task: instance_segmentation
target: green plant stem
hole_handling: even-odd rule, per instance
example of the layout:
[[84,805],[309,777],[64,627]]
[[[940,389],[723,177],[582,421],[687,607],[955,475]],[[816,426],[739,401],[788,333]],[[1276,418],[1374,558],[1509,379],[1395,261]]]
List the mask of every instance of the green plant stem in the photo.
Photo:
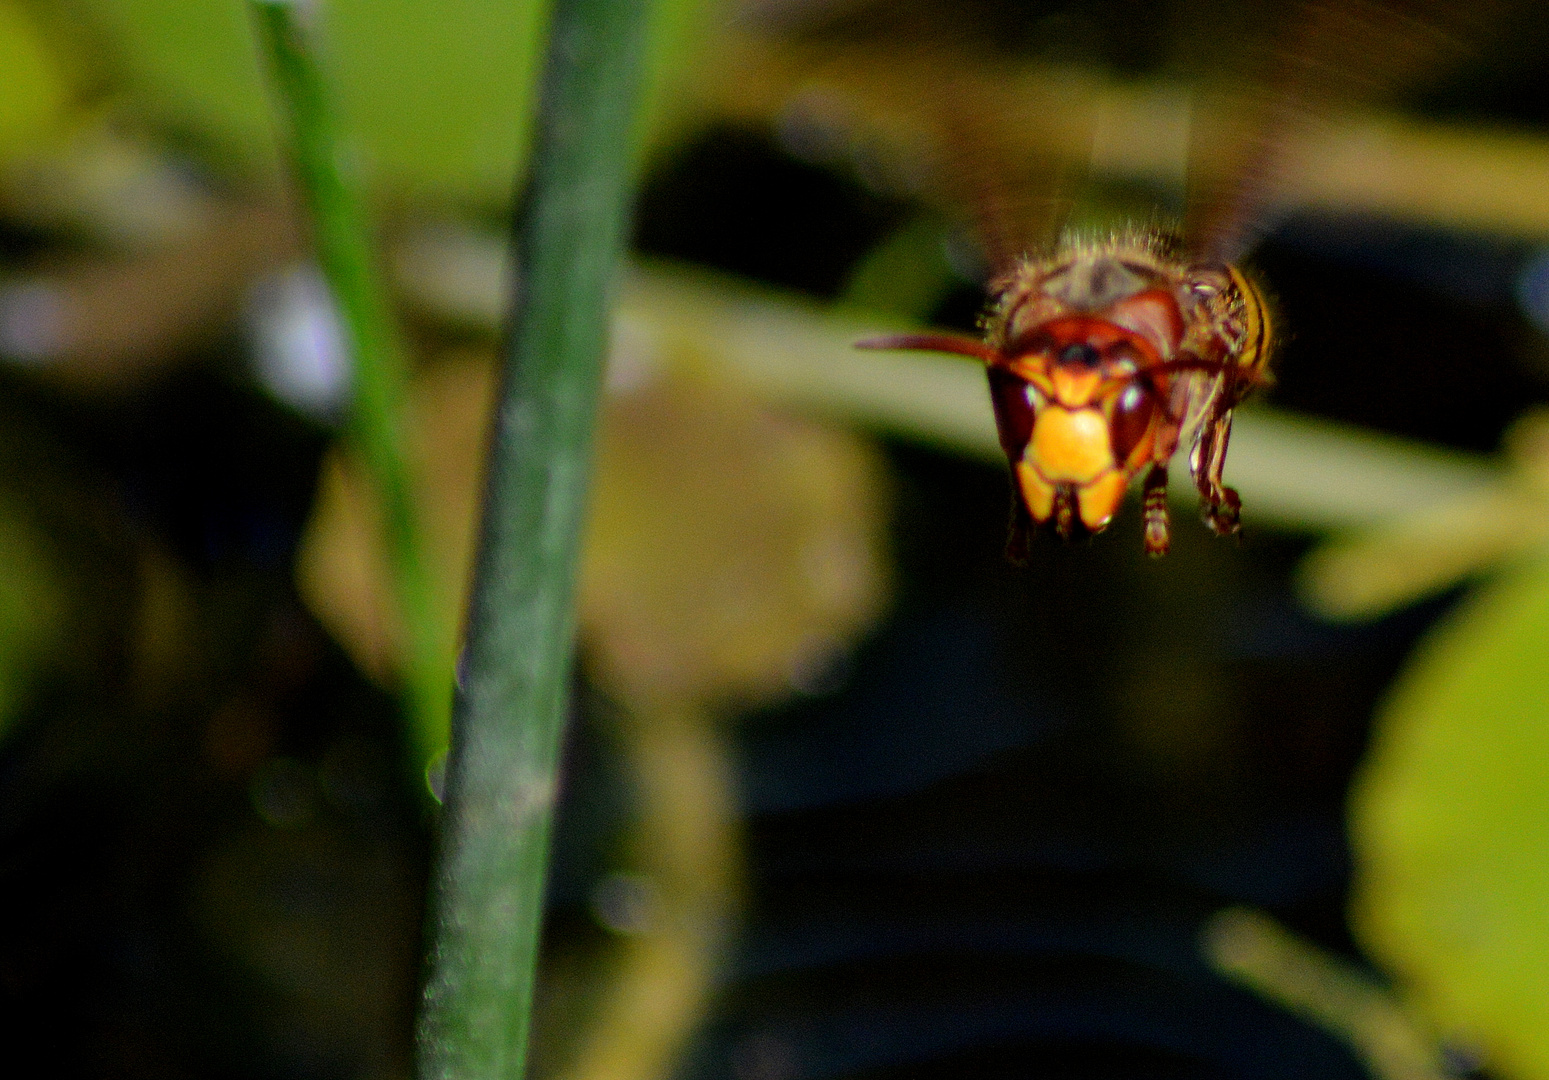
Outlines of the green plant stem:
[[517,213],[515,294],[496,411],[461,688],[456,700],[439,859],[434,884],[430,969],[419,1030],[420,1080],[513,1080],[523,1074],[561,732],[567,708],[575,623],[574,583],[615,277],[621,260],[635,144],[635,116],[652,5],[646,0],[556,0],[527,185]]
[[311,220],[316,254],[339,311],[351,362],[352,396],[347,431],[377,490],[399,615],[408,652],[403,689],[417,771],[441,748],[451,702],[451,676],[449,660],[439,656],[433,630],[431,586],[420,553],[413,500],[413,484],[404,447],[405,366],[346,149],[338,134],[329,90],[302,18],[309,7],[294,0],[249,0],[275,86],[288,118],[289,151]]

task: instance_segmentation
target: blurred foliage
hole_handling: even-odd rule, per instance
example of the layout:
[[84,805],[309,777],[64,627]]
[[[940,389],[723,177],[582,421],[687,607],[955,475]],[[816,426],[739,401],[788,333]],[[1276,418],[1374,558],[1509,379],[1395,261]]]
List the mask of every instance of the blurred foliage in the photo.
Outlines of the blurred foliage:
[[[587,1024],[572,1024],[567,1050],[552,1052],[571,1080],[657,1080],[668,1073],[683,1042],[701,1020],[741,898],[742,861],[732,769],[722,731],[723,710],[771,705],[824,675],[884,609],[889,577],[882,543],[884,483],[871,449],[852,435],[773,413],[715,367],[626,331],[611,366],[613,392],[605,405],[580,586],[581,633],[593,679],[619,702],[613,730],[637,794],[639,829],[626,863],[649,886],[649,916],[617,941],[606,981],[593,975]],[[437,362],[419,374],[410,396],[428,565],[440,601],[434,630],[448,671],[457,645],[472,553],[478,476],[494,388],[491,358],[469,352]],[[299,586],[318,616],[368,669],[385,678],[403,663],[401,624],[392,615],[374,502],[352,460],[336,453],[328,463],[298,566]],[[446,731],[420,732],[420,746],[445,745]]]
[[0,738],[4,738],[41,661],[50,657],[63,641],[68,605],[60,577],[63,571],[56,563],[48,537],[27,517],[24,507],[10,495],[0,499]]
[[5,92],[0,95],[0,163],[53,137],[66,120],[71,93],[70,75],[60,55],[28,16],[25,4],[8,0],[0,5],[0,71],[5,71]]
[[1357,931],[1376,956],[1402,978],[1404,986],[1444,1033],[1504,1075],[1525,1080],[1549,1077],[1549,950],[1549,729],[1549,561],[1540,555],[1481,590],[1431,633],[1396,684],[1380,716],[1373,745],[1352,797],[1351,828],[1358,869],[1354,913]]
[[[267,820],[249,818],[201,868],[191,896],[191,913],[211,950],[253,984],[261,1029],[302,1044],[291,1049],[297,1057],[320,1053],[350,1062],[351,1074],[366,1080],[396,1080],[408,1074],[405,1003],[413,999],[418,940],[415,924],[420,868],[392,846],[340,827],[312,803],[321,802],[312,770],[291,759],[277,760],[294,775],[282,808],[269,791]],[[339,782],[324,769],[320,780]],[[340,748],[359,753],[359,745]]]
[[[613,376],[623,387],[605,406],[589,535],[581,579],[582,633],[605,682],[630,697],[751,705],[781,697],[803,664],[820,663],[877,617],[886,596],[879,467],[864,444],[850,435],[769,412],[723,375],[673,373],[648,342],[626,342]],[[425,493],[419,502],[430,570],[440,602],[435,632],[447,671],[453,666],[472,551],[477,478],[493,383],[488,359],[466,354],[432,365],[415,381],[410,400],[414,450]],[[301,592],[368,671],[385,680],[398,668],[403,645],[386,600],[383,558],[370,523],[376,512],[356,469],[338,455],[326,464],[316,509],[298,561]],[[445,731],[424,733],[422,745],[445,746]]]
[[[1084,677],[1107,697],[1074,727],[1093,740],[1072,757],[1040,743],[1000,786],[924,789],[908,819],[882,800],[873,833],[840,850],[835,922],[872,934],[860,905],[895,899],[855,865],[887,843],[929,845],[947,807],[967,824],[927,856],[947,868],[1001,822],[1016,844],[1055,843],[1112,869],[1125,859],[1077,835],[1110,813],[1148,876],[1171,858],[1148,828],[1187,819],[1245,835],[1269,877],[1314,865],[1205,782],[1264,788],[1278,813],[1299,783],[1342,783],[1342,748],[1359,740],[1370,680],[1461,582],[1488,579],[1425,643],[1393,690],[1352,806],[1360,940],[1452,1044],[1512,1080],[1549,1079],[1549,831],[1549,526],[1542,421],[1521,423],[1498,462],[1454,461],[1393,440],[1360,455],[1328,417],[1483,451],[1535,389],[1510,366],[1536,349],[1499,300],[1472,323],[1422,289],[1398,296],[1369,265],[1351,275],[1339,255],[1480,273],[1443,252],[1384,251],[1346,221],[1303,243],[1301,275],[1331,282],[1311,295],[1284,247],[1264,261],[1293,327],[1279,391],[1307,420],[1245,417],[1233,453],[1258,533],[1242,548],[1185,546],[1164,566],[1124,570],[1117,536],[1086,550],[1040,550],[1035,570],[1014,576],[999,562],[1001,477],[918,452],[915,473],[945,476],[934,522],[900,516],[899,534],[938,539],[911,587],[957,615],[970,592],[1010,628],[995,641],[1023,667],[1055,675],[1014,684],[1015,708],[1054,710]],[[611,990],[585,965],[587,1007],[555,1026],[587,1046],[551,1066],[585,1078],[622,1061],[644,1076],[661,1067],[706,1005],[723,933],[747,889],[738,815],[726,769],[731,716],[812,688],[882,613],[890,591],[884,469],[864,439],[797,415],[832,416],[975,457],[997,454],[979,375],[968,368],[866,367],[848,348],[866,317],[972,319],[946,213],[929,199],[930,137],[912,103],[968,70],[1006,155],[1090,156],[1099,189],[1152,206],[1178,194],[1183,69],[1140,59],[1103,65],[1102,48],[1149,50],[1168,6],[1116,5],[1085,35],[1081,4],[1061,5],[1036,63],[973,40],[899,59],[858,16],[793,48],[780,19],[880,5],[752,3],[706,54],[713,0],[670,0],[657,44],[654,132],[681,173],[647,212],[690,221],[711,261],[854,305],[830,325],[715,279],[656,276],[622,322],[585,592],[589,678],[617,700],[607,728],[637,785],[636,830],[619,859],[656,887],[655,925],[609,927]],[[335,659],[328,690],[287,691],[292,652],[251,645],[288,570],[236,586],[229,564],[191,585],[203,532],[176,553],[81,540],[88,503],[125,529],[123,508],[80,478],[0,456],[0,734],[57,667],[73,681],[46,749],[63,776],[87,746],[101,763],[60,804],[107,786],[205,784],[196,797],[151,795],[132,850],[175,844],[197,873],[155,879],[190,904],[206,951],[257,985],[256,1024],[354,1046],[368,1075],[401,1069],[420,865],[364,826],[419,835],[337,797],[330,759],[340,684],[370,698],[371,744],[387,757],[389,709]],[[318,7],[366,168],[381,191],[450,216],[506,203],[524,139],[543,5],[482,0],[327,0]],[[45,5],[0,0],[0,162],[60,147],[105,83],[130,133],[171,132],[204,164],[270,169],[277,141],[245,14],[235,1],[71,0],[98,36],[57,35]],[[75,220],[28,213],[86,190],[56,181],[6,204],[38,244],[70,321],[39,379],[136,403],[181,360],[221,367],[248,288],[300,250],[272,194],[241,186],[168,204],[177,242],[133,266],[77,256]],[[1549,144],[1540,133],[1352,115],[1311,141],[1292,198],[1329,209],[1544,237]],[[415,345],[428,357],[415,391],[441,606],[436,624],[442,666],[453,668],[490,369],[486,340],[504,305],[498,249],[469,280],[454,279],[434,312],[399,269]],[[888,676],[926,696],[919,732],[857,727],[851,745],[822,734],[797,780],[754,760],[750,792],[832,782],[844,800],[907,783],[908,752],[946,771],[996,724],[980,645],[954,622]],[[387,681],[400,646],[386,608],[360,472],[340,450],[326,457],[299,576],[308,600],[362,668]],[[1268,532],[1332,531],[1301,574],[1320,614],[1352,619],[1401,612],[1370,629],[1315,623],[1235,574],[1281,575],[1303,542]],[[155,422],[196,433],[146,472],[190,467],[228,418],[207,388]],[[726,140],[698,156],[681,153],[691,122],[729,124],[768,154],[737,174],[714,174]],[[150,141],[128,145],[135,169],[98,168],[72,143],[76,173],[180,173],[183,159]],[[816,864],[836,818],[819,808],[804,827],[783,817],[793,863]],[[939,928],[996,890],[942,868],[930,873],[963,893],[926,912]],[[315,805],[304,823],[272,805],[269,781],[294,773]],[[937,991],[935,970],[913,956],[869,985]],[[1275,984],[1278,952],[1246,982],[1295,1011],[1299,967]],[[1203,847],[1186,873],[1213,898],[1232,853]],[[252,510],[256,482],[221,465],[200,481]],[[1016,882],[1008,922],[1044,912],[1048,881]],[[46,832],[64,861],[103,830],[85,817],[81,829]],[[12,904],[53,901],[48,869],[8,892]],[[266,455],[281,441],[277,409],[242,434]],[[36,970],[75,969],[74,956],[44,936]],[[1154,877],[1102,887],[1155,905]],[[306,498],[315,459],[262,466],[292,475]],[[1146,768],[1175,802],[1124,786]],[[4,975],[37,1002],[31,968],[8,966]],[[1360,1000],[1342,1015],[1359,1019],[1378,991],[1355,977]],[[95,197],[133,215],[128,186]],[[138,662],[135,687],[112,664],[120,652]],[[1197,626],[1216,604],[1224,643]],[[1094,930],[1097,954],[1132,931]],[[606,999],[614,1026],[587,1028]],[[1250,749],[1269,765],[1234,773]],[[885,698],[888,718],[917,704]],[[1231,5],[1207,3],[1195,27]],[[803,722],[779,713],[777,736]],[[813,903],[806,878],[787,890]]]
[[1509,1077],[1549,1077],[1549,939],[1541,919],[1549,897],[1549,711],[1549,511],[1546,507],[1549,417],[1535,410],[1520,418],[1506,436],[1505,468],[1496,483],[1368,529],[1334,537],[1313,550],[1300,569],[1302,594],[1313,608],[1335,619],[1372,619],[1475,578],[1487,578],[1477,595],[1431,632],[1393,688],[1352,802],[1351,819],[1357,863],[1356,926],[1375,955],[1399,974],[1416,1002],[1455,1040]]
[[844,288],[843,302],[859,310],[880,315],[894,315],[914,321],[926,321],[958,282],[946,253],[951,237],[944,222],[933,216],[919,214],[870,250],[852,271]]
[[1515,562],[1536,557],[1549,539],[1549,413],[1539,408],[1521,415],[1505,435],[1504,469],[1475,490],[1434,501],[1361,530],[1343,530],[1321,544],[1304,561],[1298,574],[1303,601],[1327,619],[1370,620],[1456,587],[1459,583]]
[[1359,967],[1291,933],[1266,914],[1242,907],[1220,911],[1205,924],[1201,944],[1204,955],[1218,972],[1325,1027],[1350,1044],[1378,1080],[1444,1080],[1452,1074],[1436,1034],[1420,1026],[1394,995]]
[[449,725],[452,683],[449,670],[439,664],[430,615],[431,602],[413,506],[414,487],[406,460],[403,411],[408,362],[397,319],[379,268],[379,254],[357,177],[341,161],[349,153],[335,113],[336,90],[320,64],[314,36],[291,4],[254,2],[247,5],[267,60],[298,195],[307,209],[312,253],[324,277],[342,329],[339,359],[348,375],[347,430],[353,447],[366,467],[381,510],[382,542],[392,567],[391,588],[409,651],[402,670],[401,691],[412,730],[425,731]]
[[[58,698],[61,683],[80,683],[66,692],[86,694],[107,684],[146,701],[156,700],[175,661],[177,600],[158,578],[156,552],[126,536],[110,495],[51,434],[24,414],[36,404],[27,400],[25,388],[11,385],[2,388],[9,400],[0,412],[0,740],[22,733],[41,706]],[[104,605],[100,591],[110,581],[118,603]]]
[[[365,164],[378,187],[401,196],[444,199],[480,206],[505,204],[510,195],[531,120],[532,90],[543,38],[545,6],[533,0],[438,0],[331,0],[315,6],[323,22],[324,49],[337,71],[344,113],[358,137]],[[184,0],[80,0],[102,24],[133,91],[163,121],[211,139],[245,161],[268,161],[274,153],[274,126],[245,10],[239,3],[189,3]],[[700,37],[707,0],[678,0],[660,5],[652,75],[657,102],[665,101],[664,84],[692,67],[687,60]]]

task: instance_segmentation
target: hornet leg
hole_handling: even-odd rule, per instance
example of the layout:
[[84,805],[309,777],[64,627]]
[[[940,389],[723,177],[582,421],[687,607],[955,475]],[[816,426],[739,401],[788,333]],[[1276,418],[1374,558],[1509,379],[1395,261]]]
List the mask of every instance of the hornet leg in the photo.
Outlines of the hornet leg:
[[1010,517],[1005,554],[1008,561],[1017,566],[1026,566],[1029,560],[1033,538],[1034,523],[1021,492],[1015,486],[1016,479],[1013,475],[1013,489],[1011,497]]
[[1218,535],[1229,535],[1239,531],[1241,502],[1237,492],[1221,482],[1232,423],[1231,409],[1224,409],[1205,424],[1191,456],[1191,471],[1202,500],[1202,516],[1206,524]]
[[1152,465],[1143,483],[1143,510],[1145,551],[1152,557],[1160,557],[1168,552],[1170,544],[1167,498],[1168,472],[1165,464],[1157,463]]
[[1070,540],[1074,533],[1077,516],[1077,502],[1074,490],[1071,485],[1061,484],[1056,489],[1053,506],[1053,515],[1057,533],[1064,540]]

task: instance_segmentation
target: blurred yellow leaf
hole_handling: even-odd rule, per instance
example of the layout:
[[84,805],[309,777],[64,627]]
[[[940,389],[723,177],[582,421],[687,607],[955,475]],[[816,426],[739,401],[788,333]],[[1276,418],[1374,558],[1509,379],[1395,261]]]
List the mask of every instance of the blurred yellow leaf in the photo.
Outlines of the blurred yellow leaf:
[[[790,690],[856,637],[880,611],[887,592],[882,469],[873,451],[853,434],[769,411],[726,377],[645,365],[634,369],[616,353],[614,372],[636,382],[611,396],[604,407],[580,591],[580,625],[596,670],[615,692],[640,701],[687,700],[709,705],[766,701]],[[470,355],[429,368],[416,379],[411,398],[412,438],[424,491],[419,500],[429,573],[439,601],[436,629],[447,671],[452,667],[471,563],[478,477],[493,392],[493,368],[488,359]],[[391,682],[403,644],[388,602],[374,499],[349,459],[335,453],[326,463],[296,571],[304,598],[365,670]],[[431,755],[445,746],[446,731],[421,732],[422,750]]]
[[1219,911],[1206,922],[1201,939],[1202,953],[1217,973],[1299,1015],[1346,1042],[1365,1063],[1377,1080],[1447,1080],[1452,1076],[1434,1034],[1417,1023],[1385,987],[1350,962],[1294,935],[1262,912],[1240,907]]
[[0,94],[0,161],[31,150],[55,134],[65,122],[69,94],[68,79],[59,61],[17,3],[0,1],[0,72],[4,73],[4,92]]
[[1314,548],[1299,567],[1297,585],[1304,603],[1324,618],[1357,620],[1376,618],[1542,549],[1549,537],[1549,412],[1535,407],[1521,414],[1504,436],[1504,468],[1493,467],[1472,490],[1439,492],[1433,501],[1358,529],[1342,531]]
[[1539,557],[1481,592],[1429,635],[1400,679],[1378,722],[1373,748],[1352,797],[1351,824],[1358,873],[1353,915],[1358,932],[1375,956],[1396,973],[1442,1032],[1483,1053],[1491,1074],[1526,1080],[1549,1079],[1549,804],[1549,560]]
[[1453,587],[1469,577],[1487,571],[1544,542],[1549,533],[1549,504],[1537,494],[1502,485],[1446,503],[1422,508],[1404,518],[1326,540],[1310,553],[1299,569],[1297,583],[1303,602],[1320,616],[1336,620],[1373,619]]
[[868,446],[849,433],[771,412],[728,382],[667,376],[609,403],[599,436],[598,470],[581,584],[581,617],[602,675],[624,691],[651,697],[746,704],[779,697],[802,680],[802,668],[832,658],[877,614],[884,598],[882,470]]

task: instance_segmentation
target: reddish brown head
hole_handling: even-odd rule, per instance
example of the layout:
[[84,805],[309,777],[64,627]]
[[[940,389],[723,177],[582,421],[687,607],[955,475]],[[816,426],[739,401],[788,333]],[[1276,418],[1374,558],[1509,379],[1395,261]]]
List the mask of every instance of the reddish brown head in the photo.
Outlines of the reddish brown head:
[[[1104,529],[1136,475],[1148,471],[1148,488],[1165,484],[1165,467],[1183,438],[1193,441],[1192,463],[1204,442],[1207,458],[1224,454],[1224,432],[1217,455],[1204,429],[1229,425],[1231,407],[1262,377],[1269,343],[1268,319],[1257,290],[1234,268],[1188,265],[1168,237],[1139,233],[1067,244],[1051,258],[1023,260],[993,284],[995,301],[985,321],[985,341],[931,335],[867,343],[879,347],[921,348],[975,355],[986,362],[1000,440],[1014,474],[1020,506],[1035,524],[1053,520],[1061,534]],[[1199,484],[1208,503],[1229,509],[1208,520],[1222,532],[1235,528],[1235,496],[1219,486],[1217,474]],[[1165,500],[1147,498],[1147,548],[1156,554],[1166,550]]]

